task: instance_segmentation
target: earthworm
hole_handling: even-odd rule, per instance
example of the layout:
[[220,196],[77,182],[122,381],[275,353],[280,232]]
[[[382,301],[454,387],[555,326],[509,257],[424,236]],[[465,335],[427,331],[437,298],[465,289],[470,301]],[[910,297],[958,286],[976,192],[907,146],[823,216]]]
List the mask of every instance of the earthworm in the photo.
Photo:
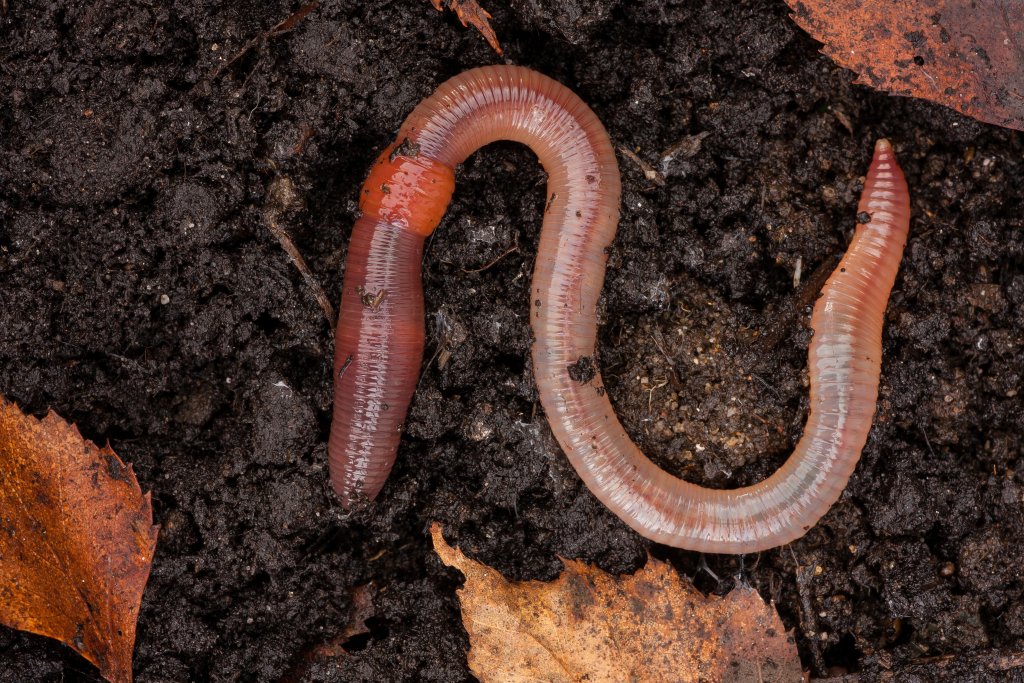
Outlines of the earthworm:
[[882,320],[909,229],[909,196],[890,143],[878,141],[858,209],[862,219],[847,252],[824,287],[811,315],[814,334],[809,350],[810,409],[804,433],[793,454],[774,474],[759,484],[733,490],[711,490],[683,481],[660,469],[639,451],[620,425],[593,364],[597,334],[596,313],[609,248],[619,219],[620,181],[614,149],[596,115],[571,91],[549,78],[522,67],[496,66],[473,69],[451,79],[415,108],[374,165],[359,197],[362,214],[355,224],[347,258],[335,354],[335,404],[329,444],[331,482],[345,507],[377,496],[394,462],[401,430],[418,377],[424,346],[424,311],[420,267],[424,241],[441,220],[454,187],[454,169],[478,148],[497,140],[521,141],[533,149],[548,175],[547,200],[531,288],[530,318],[535,340],[531,353],[540,399],[554,435],[585,484],[602,503],[643,536],[660,543],[704,552],[747,553],[785,544],[803,535],[835,502],[846,485],[866,441],[874,413],[880,373]]

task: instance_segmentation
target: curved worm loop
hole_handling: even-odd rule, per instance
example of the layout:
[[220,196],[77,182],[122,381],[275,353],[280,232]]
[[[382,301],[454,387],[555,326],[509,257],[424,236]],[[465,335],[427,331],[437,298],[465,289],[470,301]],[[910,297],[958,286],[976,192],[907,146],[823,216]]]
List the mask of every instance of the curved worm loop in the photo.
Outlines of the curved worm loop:
[[845,257],[824,288],[811,320],[815,335],[810,348],[811,409],[804,435],[790,459],[772,476],[757,485],[729,491],[709,490],[680,480],[661,470],[639,451],[623,430],[604,392],[600,374],[583,384],[572,379],[568,368],[596,354],[596,306],[603,283],[606,255],[618,223],[620,182],[613,149],[597,117],[578,97],[551,79],[521,67],[486,67],[468,71],[446,82],[407,117],[394,144],[380,156],[361,192],[363,215],[355,225],[347,263],[335,355],[335,407],[329,445],[332,484],[345,506],[378,494],[394,462],[400,434],[422,360],[424,327],[419,267],[424,238],[437,226],[451,196],[455,167],[478,148],[499,139],[523,142],[534,150],[548,174],[548,198],[531,289],[534,368],[541,401],[557,440],[590,490],[618,516],[644,536],[661,543],[707,552],[751,552],[786,543],[802,535],[825,513],[844,488],[866,440],[875,406],[880,367],[882,318],[906,238],[910,205],[904,179],[887,141],[878,142],[859,209],[872,215],[868,224],[860,225]]
[[[373,498],[379,492],[394,462],[401,429],[421,366],[424,331],[423,303],[419,269],[424,239],[439,223],[454,187],[454,168],[479,147],[501,139],[524,142],[536,152],[549,176],[548,199],[540,247],[534,283],[541,306],[535,306],[535,332],[562,348],[564,357],[593,353],[597,325],[554,320],[548,313],[554,306],[569,305],[592,313],[601,289],[605,258],[602,250],[612,241],[617,223],[620,184],[616,158],[605,131],[592,111],[564,86],[531,70],[517,67],[484,67],[455,76],[419,105],[405,121],[394,144],[381,154],[360,194],[362,217],[357,221],[349,247],[336,342],[334,415],[329,442],[331,482],[346,508],[361,498]],[[587,254],[565,269],[555,252]]]
[[[578,472],[598,498],[636,531],[657,542],[698,551],[724,553],[750,553],[781,545],[799,538],[823,516],[844,490],[866,441],[876,405],[881,361],[881,334],[884,310],[897,273],[909,226],[909,198],[906,184],[888,141],[877,144],[858,209],[871,215],[868,224],[858,226],[847,252],[826,283],[814,307],[811,323],[814,334],[809,350],[810,410],[803,435],[791,456],[772,476],[755,485],[732,490],[714,490],[690,484],[659,469],[636,448],[616,419],[606,397],[595,394],[590,386],[576,386],[570,379],[537,369],[539,385],[545,377],[542,398],[558,438]],[[577,427],[572,415],[590,416],[582,428]],[[551,411],[551,403],[565,410]]]

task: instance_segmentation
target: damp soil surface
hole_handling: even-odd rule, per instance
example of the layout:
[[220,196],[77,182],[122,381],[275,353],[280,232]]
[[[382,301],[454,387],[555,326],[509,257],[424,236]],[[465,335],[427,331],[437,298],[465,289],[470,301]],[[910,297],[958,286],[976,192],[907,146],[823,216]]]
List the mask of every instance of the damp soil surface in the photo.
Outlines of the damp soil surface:
[[[424,368],[392,477],[374,506],[346,514],[329,491],[325,455],[331,403],[332,331],[306,283],[267,226],[273,219],[288,232],[336,307],[359,184],[411,108],[445,79],[469,67],[502,62],[478,34],[421,1],[357,3],[326,0],[288,30],[271,31],[300,7],[292,2],[148,2],[7,0],[0,21],[0,393],[37,415],[51,408],[132,464],[163,528],[139,623],[134,672],[138,681],[467,681],[467,641],[455,593],[461,578],[434,557],[426,528],[439,520],[449,541],[513,579],[552,579],[568,556],[619,574],[640,568],[650,554],[668,560],[706,592],[725,593],[742,580],[774,600],[812,677],[842,680],[1012,681],[1024,642],[1024,381],[1024,192],[1022,135],[980,124],[938,106],[872,92],[830,62],[790,20],[783,2],[591,1],[486,3],[507,58],[565,82],[593,107],[616,143],[658,172],[653,178],[623,151],[623,214],[603,293],[598,368],[629,434],[662,466],[699,484],[723,488],[756,482],[779,466],[798,438],[807,413],[808,306],[856,227],[856,204],[875,139],[892,139],[914,195],[911,235],[885,320],[883,375],[875,426],[846,493],[819,525],[790,546],[744,557],[709,556],[653,545],[625,527],[587,492],[553,440],[538,401],[529,355],[528,287],[544,202],[544,175],[530,151],[510,143],[488,147],[461,167],[452,206],[423,259],[428,337]],[[98,681],[90,665],[53,641],[0,628],[0,682]]]

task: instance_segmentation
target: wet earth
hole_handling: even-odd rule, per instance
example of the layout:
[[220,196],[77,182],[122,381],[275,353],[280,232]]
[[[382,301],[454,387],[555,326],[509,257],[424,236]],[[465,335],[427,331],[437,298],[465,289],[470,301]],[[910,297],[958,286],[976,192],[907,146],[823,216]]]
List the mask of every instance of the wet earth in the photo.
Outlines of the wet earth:
[[[327,0],[292,25],[273,30],[301,6],[288,2],[148,2],[7,0],[0,32],[0,392],[37,416],[51,408],[133,465],[162,531],[139,622],[134,672],[138,681],[471,681],[456,594],[461,578],[433,555],[426,528],[439,520],[449,541],[513,579],[552,579],[568,556],[619,574],[636,570],[649,555],[668,560],[706,592],[725,593],[742,580],[775,602],[812,677],[839,680],[1024,681],[1024,396],[1024,185],[1022,134],[977,123],[940,106],[872,92],[820,54],[780,1],[485,2],[508,61],[537,69],[568,85],[593,107],[622,151],[623,217],[610,257],[601,313],[599,368],[627,430],[656,462],[691,481],[718,488],[755,483],[785,460],[806,419],[808,318],[816,290],[853,233],[857,200],[875,139],[891,138],[911,186],[911,236],[887,313],[880,401],[872,434],[845,494],[818,526],[790,546],[744,557],[709,556],[653,545],[625,527],[587,492],[554,441],[538,403],[529,355],[528,286],[544,202],[544,175],[529,150],[506,142],[477,153],[460,169],[453,203],[424,258],[428,339],[424,368],[393,475],[374,506],[351,514],[340,509],[327,484],[326,443],[330,421],[332,332],[310,289],[267,225],[273,220],[288,232],[335,307],[361,179],[405,116],[443,80],[469,67],[502,62],[477,33],[422,1],[367,3]],[[100,681],[90,664],[56,642],[0,628],[0,682]]]

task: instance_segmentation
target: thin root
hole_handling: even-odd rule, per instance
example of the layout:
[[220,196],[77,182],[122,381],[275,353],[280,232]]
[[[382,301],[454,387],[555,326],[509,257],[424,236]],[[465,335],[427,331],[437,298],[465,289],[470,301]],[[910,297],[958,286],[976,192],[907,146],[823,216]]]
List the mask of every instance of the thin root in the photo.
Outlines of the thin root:
[[645,178],[660,187],[665,185],[665,179],[663,175],[631,150],[621,145],[618,149],[620,153],[636,165],[643,173]]
[[309,14],[319,6],[321,0],[313,0],[302,6],[292,14],[265,32],[258,35],[250,40],[228,60],[218,66],[207,76],[206,81],[212,81],[218,78],[221,74],[263,41],[279,36],[290,31]]
[[514,245],[489,262],[479,268],[471,269],[461,269],[463,273],[478,273],[487,270],[495,265],[510,254],[518,251],[518,245]]
[[321,308],[333,334],[336,322],[336,313],[325,292],[313,275],[302,255],[287,232],[279,223],[279,218],[286,209],[301,207],[302,201],[292,183],[285,177],[279,177],[270,185],[264,217],[268,228],[276,238],[299,272]]

